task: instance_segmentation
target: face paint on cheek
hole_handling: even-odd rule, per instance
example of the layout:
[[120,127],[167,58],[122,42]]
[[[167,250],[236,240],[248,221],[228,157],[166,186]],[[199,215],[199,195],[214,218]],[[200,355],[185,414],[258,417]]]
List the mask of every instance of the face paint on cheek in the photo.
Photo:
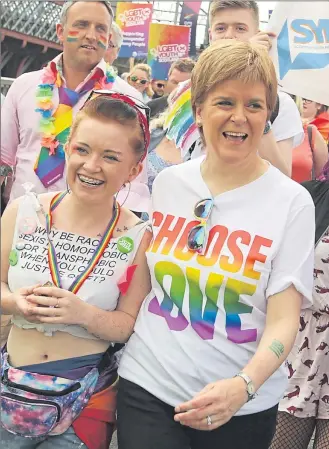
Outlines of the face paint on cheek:
[[101,48],[105,50],[107,49],[108,39],[104,36],[101,35],[98,40],[97,45]]
[[78,38],[79,31],[74,31],[72,30],[68,32],[67,41],[68,42],[75,42],[79,39]]

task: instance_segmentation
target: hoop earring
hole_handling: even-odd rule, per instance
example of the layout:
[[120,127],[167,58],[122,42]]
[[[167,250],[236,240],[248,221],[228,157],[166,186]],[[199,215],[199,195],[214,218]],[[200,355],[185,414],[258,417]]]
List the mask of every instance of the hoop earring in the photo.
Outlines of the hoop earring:
[[[128,183],[129,183],[128,192],[124,200],[120,206],[122,207],[125,203],[127,200],[130,193],[131,188],[131,184],[129,180]],[[117,199],[118,193],[119,193],[121,189],[126,187],[126,182],[115,195],[116,201]]]

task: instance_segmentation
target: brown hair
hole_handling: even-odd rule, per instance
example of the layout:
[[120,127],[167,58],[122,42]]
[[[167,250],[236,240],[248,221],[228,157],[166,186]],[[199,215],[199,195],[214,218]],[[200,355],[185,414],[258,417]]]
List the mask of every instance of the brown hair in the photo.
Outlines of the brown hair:
[[193,70],[195,66],[195,61],[194,61],[190,58],[182,58],[172,63],[172,64],[169,70],[168,76],[170,76],[170,75],[174,69],[184,73],[191,73]]
[[210,91],[219,84],[229,80],[240,80],[246,83],[251,82],[260,82],[264,84],[266,89],[266,99],[269,117],[276,104],[277,98],[277,79],[275,69],[266,49],[256,44],[232,40],[221,40],[214,43],[202,53],[192,73],[191,84],[191,99],[193,112],[195,116],[197,106],[202,105]]
[[[132,69],[129,75],[130,77],[134,70],[134,69],[138,69],[141,70],[147,74],[147,77],[150,82],[151,82],[152,76],[152,71],[151,67],[147,64],[139,63],[141,64],[136,64]],[[149,84],[145,92],[151,99],[154,94],[150,84]]]
[[212,22],[218,12],[225,9],[250,9],[253,13],[258,27],[259,23],[259,9],[256,1],[252,0],[248,1],[249,0],[215,0],[210,3],[209,14],[209,22],[211,27]]
[[142,158],[146,150],[143,132],[139,122],[137,113],[133,107],[123,101],[101,95],[87,102],[84,106],[78,113],[72,125],[67,143],[69,143],[81,122],[86,118],[96,119],[105,122],[113,122],[118,123],[124,126],[135,128],[138,132],[132,141],[132,145],[139,160]]

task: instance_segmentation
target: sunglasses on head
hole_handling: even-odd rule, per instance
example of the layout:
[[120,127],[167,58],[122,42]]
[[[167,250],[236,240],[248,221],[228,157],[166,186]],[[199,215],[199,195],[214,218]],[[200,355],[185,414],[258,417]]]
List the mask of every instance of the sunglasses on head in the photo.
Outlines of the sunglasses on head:
[[138,119],[143,131],[144,136],[145,148],[145,152],[141,160],[142,161],[145,159],[150,141],[150,133],[149,129],[150,117],[151,112],[150,108],[141,101],[131,96],[127,95],[121,94],[117,92],[109,90],[93,90],[88,98],[84,104],[82,108],[90,101],[100,96],[107,97],[112,99],[121,101],[127,104],[133,108],[137,113]]
[[139,84],[145,85],[148,81],[149,80],[141,79],[137,78],[139,77],[132,75],[134,76],[130,76],[131,81],[141,83]]
[[194,210],[194,215],[196,219],[200,221],[200,224],[193,226],[189,232],[187,242],[187,246],[191,251],[195,251],[203,255],[206,247],[207,240],[206,229],[206,225],[211,213],[213,206],[213,201],[211,198],[207,198],[200,201],[195,205]]

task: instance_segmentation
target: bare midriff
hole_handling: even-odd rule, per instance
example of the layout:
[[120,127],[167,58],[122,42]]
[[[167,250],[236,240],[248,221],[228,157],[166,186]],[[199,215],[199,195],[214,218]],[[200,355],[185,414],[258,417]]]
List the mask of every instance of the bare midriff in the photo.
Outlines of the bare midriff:
[[15,367],[37,364],[78,357],[105,352],[110,343],[103,340],[96,340],[81,338],[74,336],[62,331],[54,332],[51,337],[45,335],[35,329],[22,329],[13,325],[8,338],[7,346],[10,357],[10,364]]

